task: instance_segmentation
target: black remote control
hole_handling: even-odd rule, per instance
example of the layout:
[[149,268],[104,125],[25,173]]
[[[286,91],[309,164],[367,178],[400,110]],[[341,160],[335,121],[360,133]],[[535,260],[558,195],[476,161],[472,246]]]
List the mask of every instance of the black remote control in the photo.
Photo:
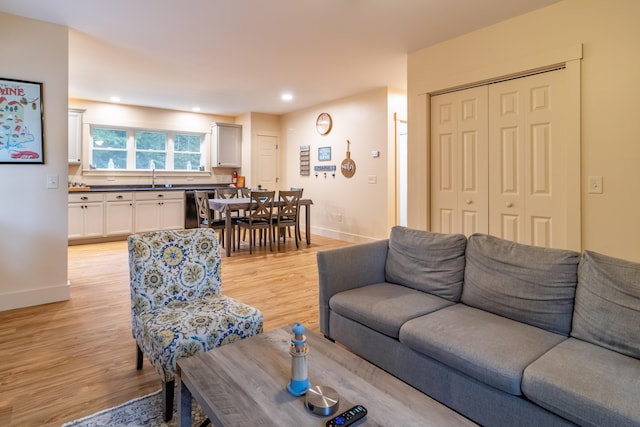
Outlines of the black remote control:
[[357,405],[342,413],[338,415],[331,419],[326,422],[326,427],[336,427],[340,426],[345,427],[349,426],[366,416],[368,411],[363,405]]

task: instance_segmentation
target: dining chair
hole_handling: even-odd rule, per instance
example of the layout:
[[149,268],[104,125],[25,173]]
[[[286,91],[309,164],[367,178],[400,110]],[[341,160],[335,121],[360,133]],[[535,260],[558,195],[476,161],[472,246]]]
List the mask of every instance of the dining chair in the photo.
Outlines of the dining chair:
[[299,190],[289,191],[281,190],[278,194],[278,205],[276,217],[276,221],[274,225],[277,241],[277,249],[280,250],[280,237],[286,244],[286,231],[293,227],[296,246],[296,248],[299,248],[299,241],[300,241],[298,232],[299,226],[299,211],[301,191]]
[[239,189],[239,195],[243,198],[249,198],[250,196],[251,189],[246,187],[243,187]]
[[176,362],[181,359],[261,333],[263,329],[263,316],[260,310],[221,294],[221,274],[222,260],[215,230],[207,228],[196,228],[185,230],[168,230],[136,234],[128,236],[128,248],[131,298],[132,332],[137,348],[137,370],[142,369],[145,354],[162,379],[163,412],[165,421],[172,419],[176,368]]
[[[299,217],[298,217],[295,229],[296,233],[297,231],[298,238],[301,242],[301,235],[300,226]],[[300,199],[302,199],[303,188],[297,187],[290,187],[290,190],[293,191],[300,191]],[[291,237],[290,231],[289,233],[289,237]],[[291,228],[287,229],[290,230],[290,229]]]
[[238,250],[240,247],[240,229],[245,229],[249,230],[249,248],[251,255],[255,239],[255,231],[259,230],[266,233],[269,241],[270,250],[273,251],[273,210],[275,191],[251,191],[250,196],[251,202],[251,206],[247,217],[238,219],[237,224],[239,228],[238,233]]
[[215,189],[217,199],[218,198],[228,199],[231,198],[237,198],[238,196],[238,188],[234,187],[221,187]]
[[221,242],[223,249],[224,247],[225,238],[224,240],[226,224],[224,219],[220,218],[215,218],[215,215],[209,207],[209,193],[205,191],[195,191],[194,193],[196,206],[196,210],[198,217],[198,227],[205,228],[211,228],[220,232],[219,242]]
[[[215,194],[216,198],[227,199],[238,198],[238,188],[234,187],[221,187],[215,189]],[[239,218],[247,215],[243,211],[242,215],[239,209],[235,209],[230,211],[232,226],[232,232],[235,233],[235,226]],[[235,239],[232,234],[231,239],[235,244]]]

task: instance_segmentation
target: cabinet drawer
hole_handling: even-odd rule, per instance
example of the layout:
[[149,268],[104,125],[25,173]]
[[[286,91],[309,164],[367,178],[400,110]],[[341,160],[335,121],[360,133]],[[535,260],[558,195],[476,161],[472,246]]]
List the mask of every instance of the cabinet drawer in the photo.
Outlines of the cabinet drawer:
[[162,200],[177,199],[184,199],[184,191],[173,191],[152,191],[136,192],[135,197],[136,201]]
[[78,194],[74,193],[68,195],[68,203],[77,203],[98,202],[104,202],[104,193],[80,193]]
[[129,192],[119,193],[120,192],[115,192],[113,193],[106,193],[105,198],[107,202],[118,201],[132,201],[133,199],[133,193]]

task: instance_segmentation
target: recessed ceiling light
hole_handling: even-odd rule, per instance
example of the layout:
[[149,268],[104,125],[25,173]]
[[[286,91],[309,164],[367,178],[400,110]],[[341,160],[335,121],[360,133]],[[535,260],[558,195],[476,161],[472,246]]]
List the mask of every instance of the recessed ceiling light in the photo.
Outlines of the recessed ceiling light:
[[293,95],[289,93],[286,93],[281,96],[281,98],[282,100],[287,101],[291,101],[293,99]]
[[194,112],[199,112],[201,111],[200,107],[193,107],[192,110]]
[[120,98],[116,96],[112,96],[110,99],[111,102],[119,103],[121,99]]

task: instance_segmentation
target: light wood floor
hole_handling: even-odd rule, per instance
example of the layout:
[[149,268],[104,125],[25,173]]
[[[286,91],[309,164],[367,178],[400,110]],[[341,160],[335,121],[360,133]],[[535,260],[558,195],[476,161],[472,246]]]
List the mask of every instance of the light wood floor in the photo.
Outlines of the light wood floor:
[[[160,388],[160,378],[146,360],[142,372],[135,369],[135,344],[131,336],[130,321],[130,300],[126,241],[69,247],[69,278],[71,282],[71,300],[28,308],[0,312],[0,426],[56,426],[153,392]],[[318,285],[316,251],[348,245],[349,243],[313,235],[310,247],[302,243],[300,250],[289,238],[285,248],[279,252],[270,252],[264,247],[249,255],[246,248],[228,258],[223,257],[222,270],[223,293],[259,308],[263,312],[266,331],[299,321],[318,333]]]

